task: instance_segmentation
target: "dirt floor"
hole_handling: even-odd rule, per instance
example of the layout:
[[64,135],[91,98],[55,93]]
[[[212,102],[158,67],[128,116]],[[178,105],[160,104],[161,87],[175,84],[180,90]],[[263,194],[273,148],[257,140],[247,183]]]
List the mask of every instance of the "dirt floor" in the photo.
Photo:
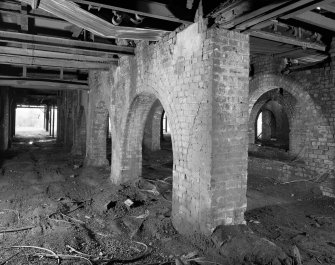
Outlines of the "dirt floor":
[[248,180],[248,210],[246,214],[247,226],[242,226],[227,228],[218,228],[209,239],[199,235],[185,237],[178,234],[171,223],[172,175],[172,150],[168,140],[162,143],[162,150],[152,153],[144,152],[143,167],[143,178],[134,183],[128,183],[119,187],[111,185],[109,181],[110,168],[100,168],[84,167],[82,158],[65,153],[61,146],[56,143],[41,131],[34,136],[26,134],[17,137],[11,149],[3,155],[0,161],[0,265],[9,264],[96,264],[243,264],[298,264],[301,257],[301,264],[335,264],[335,200],[321,196],[319,189],[312,183],[304,182],[284,184],[277,183],[274,179],[251,175]]

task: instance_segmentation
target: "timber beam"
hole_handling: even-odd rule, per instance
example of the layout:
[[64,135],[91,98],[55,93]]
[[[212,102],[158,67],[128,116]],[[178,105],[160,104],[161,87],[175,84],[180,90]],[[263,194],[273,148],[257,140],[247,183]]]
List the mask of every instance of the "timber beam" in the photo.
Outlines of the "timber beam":
[[[116,0],[112,1],[96,0],[72,0],[72,2],[93,6],[99,7],[112,10],[141,15],[147,17],[149,17],[168,21],[181,23],[186,24],[192,24],[194,21],[193,15],[191,10],[184,6],[170,6],[166,4],[153,1],[143,0],[132,1]],[[175,13],[182,14],[177,16]]]
[[268,40],[279,42],[292,45],[316,50],[325,52],[324,51],[326,50],[326,45],[319,44],[310,42],[308,42],[294,38],[280,35],[279,34],[271,33],[263,31],[252,31],[251,33],[250,31],[250,36]]
[[33,45],[47,45],[51,47],[55,47],[57,48],[61,47],[70,48],[74,48],[79,50],[83,49],[92,51],[93,52],[100,52],[112,54],[129,55],[134,55],[134,47],[122,46],[93,42],[75,40],[56,37],[43,36],[39,35],[35,35],[23,33],[4,31],[0,31],[0,42],[6,42],[11,43],[9,42],[20,43],[25,43]]
[[38,57],[33,56],[15,55],[10,55],[2,53],[0,48],[0,63],[3,64],[15,65],[28,66],[39,66],[56,67],[60,68],[62,67],[68,69],[90,69],[109,70],[111,63],[105,62],[83,61],[75,61],[71,59],[57,59]]
[[14,77],[0,76],[0,81],[1,85],[5,87],[20,88],[25,88],[41,90],[89,90],[89,87],[87,83],[61,80],[39,79]]

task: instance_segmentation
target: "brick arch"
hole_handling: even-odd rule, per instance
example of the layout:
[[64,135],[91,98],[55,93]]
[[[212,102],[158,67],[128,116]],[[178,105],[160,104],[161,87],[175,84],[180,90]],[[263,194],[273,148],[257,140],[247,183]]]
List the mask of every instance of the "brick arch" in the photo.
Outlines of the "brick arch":
[[[142,173],[142,144],[144,135],[144,131],[148,118],[150,118],[150,111],[155,109],[161,113],[164,110],[163,103],[158,99],[156,94],[148,92],[143,92],[135,95],[126,113],[124,128],[120,149],[120,153],[112,156],[112,175],[114,173],[113,183],[117,183],[124,182],[139,177]],[[173,134],[174,136],[173,129],[174,125],[171,125],[172,146],[174,145]],[[168,115],[170,109],[165,109]],[[115,151],[114,146],[111,151]],[[118,161],[114,161],[115,157]]]
[[[249,98],[249,117],[250,121],[254,117],[253,108],[257,107],[258,101],[263,94],[277,88],[282,88],[293,96],[296,101],[293,114],[290,118],[291,122],[290,127],[290,144],[291,154],[301,159],[312,172],[321,172],[326,171],[330,168],[333,168],[333,162],[331,157],[334,155],[332,151],[322,150],[326,147],[320,142],[324,141],[328,143],[334,144],[333,134],[329,125],[326,119],[321,111],[321,107],[315,103],[309,94],[299,82],[286,76],[280,76],[272,74],[260,74],[253,79],[250,83]],[[322,154],[320,156],[320,150]]]
[[264,105],[271,100],[275,100],[281,105],[282,105],[284,109],[287,116],[290,129],[294,119],[296,103],[296,99],[288,92],[285,89],[283,95],[278,93],[278,89],[273,89],[266,92],[262,95],[260,97],[256,102],[252,108],[249,115],[248,133],[249,137],[249,144],[254,144],[256,136],[255,127],[257,120],[258,115]]

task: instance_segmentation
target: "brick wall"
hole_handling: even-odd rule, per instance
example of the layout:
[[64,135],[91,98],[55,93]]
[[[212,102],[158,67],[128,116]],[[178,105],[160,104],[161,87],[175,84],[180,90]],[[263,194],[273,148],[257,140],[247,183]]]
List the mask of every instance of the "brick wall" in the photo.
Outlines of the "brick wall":
[[[252,125],[255,118],[255,114],[262,103],[262,96],[274,89],[282,88],[291,96],[282,98],[282,104],[286,110],[290,121],[290,146],[289,155],[303,162],[304,173],[303,176],[307,178],[314,178],[320,176],[325,173],[329,174],[329,179],[321,185],[325,195],[335,194],[333,177],[334,159],[335,155],[334,126],[334,122],[335,110],[333,102],[333,95],[335,88],[330,67],[324,67],[317,69],[303,71],[283,76],[280,72],[282,65],[279,59],[274,60],[268,57],[262,57],[260,58],[255,58],[253,62],[255,74],[250,82],[249,103],[249,112],[251,113],[249,123],[249,137],[251,141],[253,133],[251,124]],[[290,172],[290,178],[298,178],[303,175],[292,170]],[[249,163],[250,170],[256,163]],[[270,165],[272,160],[268,160],[265,164]],[[271,165],[274,169],[279,167]]]
[[182,233],[191,233],[195,231],[210,233],[213,228],[221,224],[239,224],[244,222],[244,212],[246,208],[247,133],[248,105],[249,36],[217,29],[207,30],[203,23],[198,22],[179,32],[174,32],[155,44],[139,43],[136,49],[136,57],[122,57],[118,68],[111,70],[109,74],[96,72],[96,77],[91,80],[91,87],[99,87],[100,93],[109,107],[112,125],[112,162],[111,179],[115,184],[140,177],[142,166],[142,143],[146,119],[154,103],[159,100],[165,110],[170,122],[173,151],[173,224]]
[[84,106],[80,105],[79,104],[75,114],[75,124],[74,141],[72,149],[72,153],[75,155],[86,155],[86,132],[87,128],[86,121],[86,114]]

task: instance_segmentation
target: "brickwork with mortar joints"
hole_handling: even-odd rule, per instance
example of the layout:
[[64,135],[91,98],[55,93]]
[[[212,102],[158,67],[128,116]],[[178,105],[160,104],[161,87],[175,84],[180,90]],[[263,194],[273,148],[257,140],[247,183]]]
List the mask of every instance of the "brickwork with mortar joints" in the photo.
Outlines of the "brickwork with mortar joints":
[[95,72],[90,72],[89,77],[89,84],[91,88],[87,108],[87,121],[86,144],[86,151],[85,164],[92,166],[105,166],[109,165],[109,163],[106,156],[107,148],[106,144],[109,114],[108,107],[109,100],[105,101],[106,98],[103,97],[101,93],[103,84],[99,79],[99,75]]
[[322,176],[329,176],[327,180],[321,184],[321,188],[324,194],[328,196],[334,196],[335,192],[334,165],[335,152],[334,129],[334,111],[331,99],[334,88],[334,81],[331,77],[331,71],[324,68],[308,70],[290,74],[289,76],[281,75],[279,72],[281,65],[279,60],[266,57],[254,58],[255,75],[250,83],[250,92],[249,111],[251,114],[249,124],[249,137],[251,140],[253,133],[250,125],[255,116],[252,110],[257,107],[257,100],[265,93],[273,89],[282,88],[293,96],[296,101],[294,108],[293,116],[289,117],[290,121],[290,155],[300,162],[295,167],[289,163],[284,163],[281,168],[276,161],[272,162],[269,159],[256,165],[254,160],[249,166],[249,170],[254,166],[258,167],[262,170],[261,165],[284,172],[286,179],[309,178],[316,178]]
[[165,110],[170,123],[173,151],[173,186],[172,217],[175,227],[182,233],[202,232],[208,234],[218,225],[227,225],[244,223],[244,213],[246,209],[248,105],[249,41],[248,35],[216,29],[208,29],[200,21],[179,32],[174,32],[155,44],[142,42],[137,45],[135,57],[122,57],[118,66],[107,74],[103,72],[90,72],[90,87],[98,90],[109,109],[112,126],[112,150],[111,181],[117,184],[140,177],[142,168],[142,143],[146,119],[154,103],[159,100]]

